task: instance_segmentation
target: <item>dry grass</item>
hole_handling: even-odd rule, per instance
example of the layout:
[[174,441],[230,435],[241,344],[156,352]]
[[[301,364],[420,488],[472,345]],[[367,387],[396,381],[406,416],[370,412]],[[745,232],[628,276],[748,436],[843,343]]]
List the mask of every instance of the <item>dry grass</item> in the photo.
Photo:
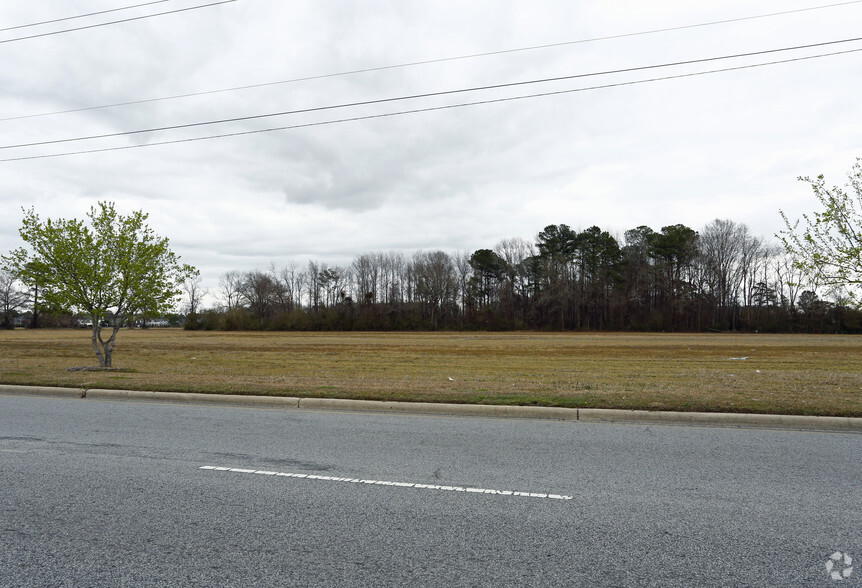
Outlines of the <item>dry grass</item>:
[[457,333],[239,333],[188,332],[172,328],[120,331],[114,363],[122,372],[69,372],[66,368],[95,365],[88,330],[0,331],[0,383],[151,390],[331,397],[415,401],[621,408],[661,410],[715,411],[862,416],[862,337],[710,334]]

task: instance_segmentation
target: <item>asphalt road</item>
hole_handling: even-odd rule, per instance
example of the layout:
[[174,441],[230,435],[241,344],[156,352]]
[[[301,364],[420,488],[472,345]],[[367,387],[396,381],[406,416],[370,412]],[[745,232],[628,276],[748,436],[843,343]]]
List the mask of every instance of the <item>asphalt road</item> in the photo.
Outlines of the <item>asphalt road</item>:
[[[0,396],[0,586],[313,586],[503,586],[862,586],[862,436],[856,434],[608,424],[481,418],[390,415]],[[838,552],[831,571],[848,577],[833,581],[825,564]]]

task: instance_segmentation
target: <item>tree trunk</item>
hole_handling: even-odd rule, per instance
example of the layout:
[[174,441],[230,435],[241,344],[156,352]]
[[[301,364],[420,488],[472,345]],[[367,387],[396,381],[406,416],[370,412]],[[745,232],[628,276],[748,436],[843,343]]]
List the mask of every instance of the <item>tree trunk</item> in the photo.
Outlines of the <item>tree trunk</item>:
[[101,336],[101,327],[99,321],[94,318],[92,320],[92,328],[91,341],[99,362],[99,367],[110,367],[110,355],[106,357],[100,344],[102,343]]
[[115,325],[112,329],[111,335],[107,341],[102,340],[101,335],[101,326],[98,320],[93,319],[92,336],[91,338],[93,347],[99,361],[99,367],[111,367],[112,363],[112,354],[115,343],[115,339],[119,326]]
[[34,298],[32,314],[30,328],[35,329],[39,327],[38,320],[39,316],[38,303],[38,296],[39,292],[38,285],[34,285]]

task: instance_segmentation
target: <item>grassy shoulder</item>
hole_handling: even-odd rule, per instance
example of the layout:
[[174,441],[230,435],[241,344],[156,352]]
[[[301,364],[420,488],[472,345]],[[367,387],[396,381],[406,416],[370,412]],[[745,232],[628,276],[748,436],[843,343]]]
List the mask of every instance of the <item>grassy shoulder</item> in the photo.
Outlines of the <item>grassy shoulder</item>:
[[177,329],[121,330],[113,362],[118,372],[68,371],[97,364],[87,330],[28,330],[0,331],[0,383],[101,388],[407,401],[531,405],[574,407],[849,416],[862,417],[862,336],[730,334],[528,333],[406,333],[190,332]]

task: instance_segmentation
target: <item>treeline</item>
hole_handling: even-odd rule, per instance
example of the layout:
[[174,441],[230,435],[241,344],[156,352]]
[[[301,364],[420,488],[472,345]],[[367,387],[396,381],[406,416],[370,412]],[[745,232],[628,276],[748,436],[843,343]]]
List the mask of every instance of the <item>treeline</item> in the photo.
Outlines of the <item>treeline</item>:
[[736,331],[844,333],[862,332],[862,312],[847,305],[822,300],[781,248],[753,235],[746,225],[717,219],[698,231],[681,224],[663,227],[659,232],[643,225],[625,232],[622,241],[596,226],[578,232],[564,224],[547,226],[532,242],[521,239],[504,239],[493,248],[453,254],[442,251],[420,251],[408,257],[400,253],[371,253],[358,255],[348,267],[334,266],[312,261],[302,268],[291,265],[250,272],[228,271],[221,277],[216,308],[200,311],[201,292],[194,283],[187,290],[190,304],[185,328],[223,330],[561,330]]

